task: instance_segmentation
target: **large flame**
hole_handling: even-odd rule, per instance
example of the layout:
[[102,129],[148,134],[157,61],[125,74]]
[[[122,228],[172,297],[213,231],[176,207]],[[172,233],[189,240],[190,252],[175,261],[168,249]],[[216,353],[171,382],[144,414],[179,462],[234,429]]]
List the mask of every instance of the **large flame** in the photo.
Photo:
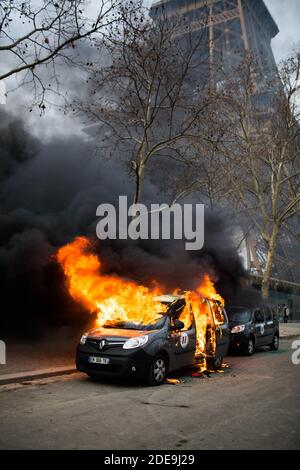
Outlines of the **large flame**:
[[[121,322],[129,322],[139,324],[148,325],[156,322],[162,312],[167,311],[167,306],[157,301],[157,296],[163,294],[163,289],[158,285],[154,288],[150,288],[140,285],[133,281],[122,278],[116,275],[106,274],[101,274],[101,262],[97,256],[91,253],[91,243],[86,237],[78,237],[72,242],[59,249],[55,256],[62,267],[66,277],[69,292],[72,297],[83,305],[91,312],[97,314],[96,325],[101,326],[108,323]],[[185,324],[185,329],[188,329],[192,322],[191,311],[193,312],[196,324],[197,338],[196,356],[205,357],[207,352],[207,341],[211,342],[213,352],[215,347],[215,337],[214,328],[207,329],[213,319],[209,311],[209,306],[203,297],[217,301],[212,304],[214,321],[218,323],[221,310],[217,305],[224,305],[224,301],[217,293],[213,284],[208,275],[206,275],[195,291],[185,292],[186,305],[179,317]],[[213,331],[209,338],[208,331]]]
[[151,290],[132,281],[124,280],[118,276],[101,274],[101,263],[98,257],[87,251],[91,246],[90,241],[84,237],[78,237],[71,243],[58,250],[57,257],[58,261],[62,266],[68,281],[68,286],[70,294],[74,299],[80,302],[90,311],[97,314],[97,323],[99,327],[110,321],[122,321],[143,324],[150,324],[156,321],[159,317],[159,313],[166,310],[165,306],[155,301],[155,296],[162,294],[158,287]]
[[216,291],[215,287],[208,274],[205,274],[201,283],[197,288],[196,290],[200,295],[209,299],[217,301],[217,302],[223,306],[224,306],[224,300]]

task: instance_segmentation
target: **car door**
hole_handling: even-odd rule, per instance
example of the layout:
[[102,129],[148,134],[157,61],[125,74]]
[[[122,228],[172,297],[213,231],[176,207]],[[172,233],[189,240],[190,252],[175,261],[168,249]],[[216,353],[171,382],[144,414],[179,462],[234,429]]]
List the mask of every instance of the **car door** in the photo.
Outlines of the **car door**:
[[193,363],[196,347],[196,330],[194,318],[191,311],[191,324],[185,328],[179,331],[174,329],[174,318],[171,317],[170,322],[170,331],[171,353],[173,357],[174,369],[185,367]]
[[224,357],[227,354],[230,340],[230,333],[228,320],[227,315],[225,309],[221,305],[214,301],[209,301],[209,304],[212,316],[213,322],[213,327],[215,328],[216,336],[216,356],[220,356]]
[[219,354],[217,355],[221,355],[223,357],[227,355],[229,347],[230,341],[230,333],[229,322],[226,311],[223,307],[222,309],[224,321],[220,326],[222,332],[222,336],[221,349]]
[[267,306],[264,308],[265,318],[265,328],[264,335],[263,339],[264,345],[269,345],[272,341],[274,334],[274,330],[273,313],[271,307]]
[[264,313],[262,309],[256,309],[254,312],[254,330],[255,342],[255,346],[258,347],[262,346],[264,342],[265,324],[265,320]]

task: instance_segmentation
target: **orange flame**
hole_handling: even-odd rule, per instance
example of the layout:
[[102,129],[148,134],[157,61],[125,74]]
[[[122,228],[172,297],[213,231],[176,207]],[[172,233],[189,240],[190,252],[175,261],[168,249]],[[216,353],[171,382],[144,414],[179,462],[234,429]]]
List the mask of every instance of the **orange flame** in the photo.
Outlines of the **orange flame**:
[[218,302],[223,306],[224,306],[224,300],[216,291],[215,287],[208,274],[205,274],[201,283],[197,288],[196,290],[200,295],[209,299],[214,300]]
[[[121,322],[129,322],[146,325],[155,323],[162,312],[167,311],[167,306],[157,301],[156,297],[162,294],[162,288],[156,283],[156,287],[151,289],[147,287],[140,285],[133,281],[124,279],[116,275],[106,274],[101,274],[101,262],[98,257],[90,252],[91,243],[86,237],[78,237],[72,242],[64,246],[57,251],[56,258],[62,267],[67,279],[68,289],[71,296],[83,305],[91,312],[97,314],[97,325],[102,326],[108,323]],[[207,341],[211,342],[212,346],[215,347],[215,334],[208,338],[207,330],[212,317],[209,311],[209,306],[203,297],[219,302],[220,305],[224,305],[224,300],[216,291],[214,285],[207,274],[201,283],[195,291],[185,292],[186,305],[180,316],[180,320],[184,322],[186,330],[192,324],[192,311],[196,322],[197,340],[196,356],[205,357],[207,352]],[[212,302],[213,310],[219,305]],[[214,313],[214,321],[217,318]],[[214,327],[209,330],[214,331]]]
[[165,311],[167,307],[155,301],[155,297],[162,292],[157,288],[150,290],[146,287],[139,285],[132,281],[124,280],[117,276],[113,275],[105,275],[101,274],[101,263],[97,256],[87,252],[91,245],[89,239],[82,237],[77,237],[75,241],[59,249],[57,255],[57,259],[61,265],[68,280],[68,286],[70,294],[74,299],[80,302],[88,309],[92,312],[97,313],[97,323],[99,327],[110,321],[124,321],[143,324],[149,324],[156,321],[159,317],[159,312]]

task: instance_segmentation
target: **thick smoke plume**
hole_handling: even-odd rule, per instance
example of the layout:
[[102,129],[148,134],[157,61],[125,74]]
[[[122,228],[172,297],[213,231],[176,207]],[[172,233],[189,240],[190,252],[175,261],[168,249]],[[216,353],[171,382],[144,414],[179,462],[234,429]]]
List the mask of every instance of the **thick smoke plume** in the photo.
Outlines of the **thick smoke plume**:
[[[81,328],[91,316],[70,298],[65,287],[63,275],[53,256],[57,248],[70,241],[77,235],[86,235],[95,238],[96,207],[103,202],[116,203],[119,195],[127,195],[132,199],[132,182],[117,162],[106,162],[94,154],[89,144],[83,139],[73,136],[63,139],[54,139],[49,143],[41,143],[27,132],[23,122],[1,111],[0,116],[0,202],[0,261],[1,335],[39,335],[51,327],[74,325]],[[187,252],[180,241],[119,241],[95,242],[95,248],[101,255],[105,271],[112,272],[148,285],[155,281],[162,283],[168,291],[176,288],[187,289],[195,287],[205,272],[210,273],[217,283],[217,287],[226,300],[231,300],[240,287],[241,282],[246,276],[231,240],[226,223],[216,216],[206,215],[205,248],[199,252]],[[157,189],[150,182],[144,189],[143,202],[158,202]]]

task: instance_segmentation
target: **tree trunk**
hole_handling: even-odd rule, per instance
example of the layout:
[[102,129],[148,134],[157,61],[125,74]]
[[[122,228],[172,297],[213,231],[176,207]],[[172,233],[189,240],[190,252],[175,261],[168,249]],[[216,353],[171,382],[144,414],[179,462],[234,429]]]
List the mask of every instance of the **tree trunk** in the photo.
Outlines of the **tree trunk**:
[[140,165],[136,170],[136,177],[135,192],[134,197],[133,204],[138,204],[140,201],[141,194],[142,188],[143,179],[144,175],[144,165]]
[[270,241],[269,241],[267,257],[265,269],[263,275],[262,286],[261,293],[262,291],[262,296],[264,300],[268,300],[269,296],[270,282],[272,270],[274,259],[277,241],[278,231],[279,233],[279,227],[276,225],[274,225]]

